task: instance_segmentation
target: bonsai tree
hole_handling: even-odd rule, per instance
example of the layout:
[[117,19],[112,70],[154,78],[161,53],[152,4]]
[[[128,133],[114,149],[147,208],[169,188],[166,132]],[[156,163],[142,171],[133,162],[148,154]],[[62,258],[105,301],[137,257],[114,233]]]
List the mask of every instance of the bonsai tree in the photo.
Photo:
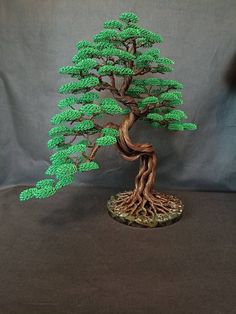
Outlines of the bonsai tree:
[[92,41],[82,40],[77,43],[78,51],[72,59],[72,65],[60,68],[58,72],[71,76],[74,80],[60,87],[59,92],[64,95],[72,94],[58,101],[58,107],[62,110],[51,118],[52,127],[49,132],[48,148],[56,151],[50,157],[51,164],[45,174],[55,178],[40,180],[35,187],[26,189],[20,193],[20,200],[24,201],[33,198],[46,198],[53,195],[62,188],[72,183],[77,173],[99,169],[99,165],[96,160],[97,153],[100,149],[115,145],[123,158],[129,161],[140,160],[140,167],[136,177],[133,190],[120,193],[110,199],[108,203],[109,213],[119,221],[134,225],[154,227],[170,223],[179,219],[182,213],[183,204],[180,200],[173,196],[155,192],[153,188],[156,174],[157,158],[152,145],[148,143],[142,144],[134,143],[130,137],[130,130],[139,119],[155,129],[163,128],[171,132],[197,129],[195,124],[183,122],[187,115],[179,107],[182,103],[181,90],[183,86],[178,81],[160,78],[160,74],[164,74],[173,70],[174,61],[160,55],[160,50],[153,46],[162,42],[162,36],[137,25],[138,18],[134,13],[126,12],[120,15],[118,20],[111,20],[104,22],[104,29],[93,37]]

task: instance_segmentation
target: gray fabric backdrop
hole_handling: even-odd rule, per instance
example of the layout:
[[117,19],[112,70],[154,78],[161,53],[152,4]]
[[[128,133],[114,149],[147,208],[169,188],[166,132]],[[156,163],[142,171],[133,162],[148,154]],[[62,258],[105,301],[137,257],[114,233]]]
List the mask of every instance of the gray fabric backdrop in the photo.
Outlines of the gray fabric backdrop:
[[[87,39],[100,30],[105,19],[115,18],[123,11],[135,11],[139,16],[141,25],[161,34],[165,39],[160,48],[163,55],[173,58],[176,62],[175,71],[165,77],[179,79],[184,85],[184,109],[189,116],[189,120],[197,123],[199,127],[198,131],[175,134],[144,128],[140,124],[136,126],[133,135],[134,140],[142,142],[151,140],[156,148],[159,159],[158,178],[157,185],[162,188],[169,188],[232,191],[236,189],[236,93],[229,90],[224,81],[224,76],[235,52],[236,27],[235,23],[236,11],[236,0],[230,0],[157,0],[118,1],[114,0],[45,0],[41,1],[31,0],[0,0],[0,89],[1,93],[0,106],[1,121],[0,182],[2,187],[17,184],[33,183],[37,179],[44,178],[44,172],[48,165],[49,152],[47,148],[48,132],[50,128],[49,118],[58,111],[56,103],[60,97],[56,90],[61,84],[70,79],[57,74],[58,67],[70,64],[71,57],[75,54],[75,43],[80,40]],[[108,148],[98,153],[98,160],[102,161],[102,167],[100,171],[79,175],[77,183],[84,184],[97,184],[105,186],[130,186],[137,170],[137,163],[132,163],[122,160],[114,149]]]

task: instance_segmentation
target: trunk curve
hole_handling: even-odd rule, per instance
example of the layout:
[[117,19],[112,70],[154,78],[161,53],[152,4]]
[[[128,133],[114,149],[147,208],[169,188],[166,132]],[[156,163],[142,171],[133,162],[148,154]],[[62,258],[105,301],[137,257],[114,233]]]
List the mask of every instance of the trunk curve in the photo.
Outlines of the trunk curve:
[[183,206],[180,200],[173,196],[155,192],[153,189],[156,175],[157,159],[155,152],[151,144],[141,144],[132,142],[129,136],[129,131],[138,118],[138,116],[133,113],[129,113],[120,125],[119,130],[120,135],[117,142],[117,146],[121,153],[123,158],[130,161],[140,159],[140,166],[139,171],[135,179],[135,185],[133,191],[127,191],[119,193],[108,201],[108,209],[110,214],[116,219],[124,223],[131,225],[136,225],[150,227],[160,226],[172,223],[180,218],[182,214],[182,210]]
[[135,187],[133,193],[138,195],[142,197],[142,195],[147,196],[152,193],[156,174],[157,158],[154,150],[151,144],[141,144],[132,142],[129,136],[129,130],[134,124],[138,118],[133,113],[129,113],[120,126],[119,130],[120,136],[117,143],[118,147],[121,152],[123,158],[130,161],[140,159],[140,168],[138,173],[135,179]]

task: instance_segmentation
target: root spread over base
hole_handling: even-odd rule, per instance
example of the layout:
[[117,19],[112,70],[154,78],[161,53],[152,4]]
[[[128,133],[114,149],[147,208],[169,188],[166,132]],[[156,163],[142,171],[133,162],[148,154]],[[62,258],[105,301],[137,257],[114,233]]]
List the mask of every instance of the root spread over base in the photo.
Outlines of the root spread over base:
[[152,227],[156,227],[168,225],[173,223],[180,219],[182,215],[183,209],[183,205],[181,201],[174,196],[162,193],[154,192],[151,194],[141,196],[136,194],[132,191],[120,193],[116,195],[111,197],[108,203],[108,210],[111,216],[115,219],[123,223],[134,226]]

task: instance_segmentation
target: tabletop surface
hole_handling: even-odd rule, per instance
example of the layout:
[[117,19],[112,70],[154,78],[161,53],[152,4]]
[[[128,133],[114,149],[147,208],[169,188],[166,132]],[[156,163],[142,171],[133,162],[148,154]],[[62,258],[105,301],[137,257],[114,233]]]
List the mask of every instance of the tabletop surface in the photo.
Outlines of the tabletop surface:
[[116,222],[106,212],[106,202],[110,195],[116,194],[119,190],[90,187],[73,187],[64,189],[54,197],[43,200],[33,200],[23,203],[18,202],[18,194],[22,186],[0,190],[0,314],[166,314],[215,314],[236,313],[235,300],[235,233],[236,193],[193,192],[185,191],[170,191],[182,200],[185,206],[184,216],[179,222],[167,227],[152,229],[130,227]]

